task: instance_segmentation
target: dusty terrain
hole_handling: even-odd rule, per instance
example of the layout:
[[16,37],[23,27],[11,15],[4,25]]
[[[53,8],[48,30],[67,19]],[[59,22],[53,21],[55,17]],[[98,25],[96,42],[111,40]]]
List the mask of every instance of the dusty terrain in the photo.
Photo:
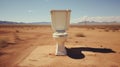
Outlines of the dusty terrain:
[[11,26],[7,25],[9,26],[0,26],[0,67],[120,67],[120,26],[97,26],[70,26],[69,30],[67,31],[69,35],[66,43],[65,44],[67,51],[67,56],[56,56],[54,55],[55,51],[55,41],[52,37],[52,34],[53,32],[50,26],[36,26],[32,25],[16,26]]

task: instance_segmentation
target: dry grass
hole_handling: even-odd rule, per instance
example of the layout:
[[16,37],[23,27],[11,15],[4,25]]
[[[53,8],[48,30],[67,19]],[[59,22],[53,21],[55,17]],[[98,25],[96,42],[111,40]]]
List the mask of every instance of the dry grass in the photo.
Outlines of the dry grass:
[[112,28],[114,27],[108,28],[106,27],[104,30],[104,31],[109,32],[110,31],[114,32],[118,32],[119,30],[119,28]]
[[111,30],[109,29],[104,29],[105,32],[109,32]]
[[0,48],[3,48],[7,46],[7,41],[4,39],[0,39]]
[[115,27],[117,28],[112,28],[110,29],[114,32],[119,31],[119,28]]
[[78,33],[74,36],[79,37],[87,37],[82,33]]

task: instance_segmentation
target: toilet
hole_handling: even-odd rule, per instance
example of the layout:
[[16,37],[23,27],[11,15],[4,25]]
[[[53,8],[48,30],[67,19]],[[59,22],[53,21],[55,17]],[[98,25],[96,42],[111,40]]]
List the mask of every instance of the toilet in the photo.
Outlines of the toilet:
[[67,55],[66,48],[65,49],[65,44],[64,43],[66,42],[67,38],[68,35],[66,31],[67,31],[69,24],[70,18],[70,14],[71,10],[51,10],[51,17],[52,21],[51,25],[54,33],[53,34],[53,38],[55,39],[56,43],[56,50],[55,55],[59,56],[62,55]]

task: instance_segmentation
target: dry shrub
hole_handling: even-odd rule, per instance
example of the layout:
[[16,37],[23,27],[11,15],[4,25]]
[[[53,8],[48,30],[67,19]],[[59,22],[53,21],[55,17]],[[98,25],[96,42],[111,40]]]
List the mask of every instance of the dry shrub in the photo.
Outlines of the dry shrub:
[[109,29],[105,29],[104,31],[109,32]]
[[78,33],[74,36],[79,37],[87,37],[82,33]]
[[16,33],[19,33],[19,30],[16,30]]
[[100,27],[97,29],[106,29],[106,27]]
[[114,32],[119,31],[119,28],[112,28],[111,30]]
[[6,47],[7,45],[7,41],[4,39],[0,39],[0,48]]
[[93,27],[91,27],[91,30],[95,30],[95,28]]

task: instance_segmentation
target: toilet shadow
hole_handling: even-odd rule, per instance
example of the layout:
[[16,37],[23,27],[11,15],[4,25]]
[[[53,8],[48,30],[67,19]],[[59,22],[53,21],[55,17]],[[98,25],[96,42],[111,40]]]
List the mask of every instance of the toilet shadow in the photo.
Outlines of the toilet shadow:
[[116,52],[111,49],[107,48],[99,48],[85,47],[76,47],[74,48],[66,48],[67,52],[67,56],[71,57],[69,58],[77,59],[81,59],[85,58],[85,55],[81,52],[83,51],[87,51],[101,53],[114,53]]

